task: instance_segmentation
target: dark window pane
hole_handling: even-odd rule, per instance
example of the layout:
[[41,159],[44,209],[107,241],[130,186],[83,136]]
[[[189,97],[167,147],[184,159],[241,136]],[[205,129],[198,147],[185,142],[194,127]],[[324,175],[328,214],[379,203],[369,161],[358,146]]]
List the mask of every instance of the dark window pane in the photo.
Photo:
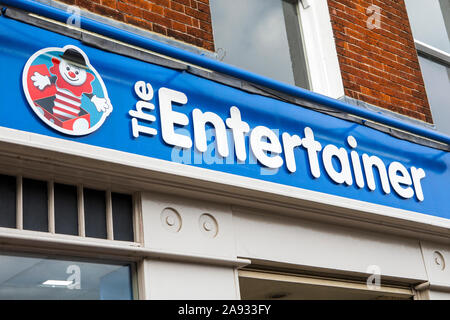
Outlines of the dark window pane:
[[132,199],[131,195],[115,193],[112,193],[112,208],[113,220],[114,240],[134,241],[133,230],[133,220]]
[[55,217],[55,229],[56,233],[63,234],[74,235],[78,235],[78,217],[77,194],[77,187],[61,184],[54,184],[54,195]]
[[23,179],[23,228],[27,230],[43,231],[48,232],[48,195],[47,182],[29,179]]
[[4,175],[0,175],[0,227],[15,228],[16,226],[16,177],[8,176]]
[[91,189],[85,189],[83,190],[84,198],[85,226],[85,233],[87,237],[103,238],[105,239],[107,238],[106,225],[106,209],[105,192]]

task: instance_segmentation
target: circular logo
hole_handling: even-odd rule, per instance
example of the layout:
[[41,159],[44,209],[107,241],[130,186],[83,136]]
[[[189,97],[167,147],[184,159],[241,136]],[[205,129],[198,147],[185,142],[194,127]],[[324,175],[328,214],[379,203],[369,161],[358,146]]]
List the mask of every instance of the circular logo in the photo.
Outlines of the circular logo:
[[24,92],[30,106],[39,118],[49,126],[58,131],[69,135],[80,136],[89,134],[100,128],[113,109],[106,88],[102,79],[90,62],[86,54],[79,47],[68,45],[62,48],[45,48],[38,51],[29,58],[23,70],[22,83]]

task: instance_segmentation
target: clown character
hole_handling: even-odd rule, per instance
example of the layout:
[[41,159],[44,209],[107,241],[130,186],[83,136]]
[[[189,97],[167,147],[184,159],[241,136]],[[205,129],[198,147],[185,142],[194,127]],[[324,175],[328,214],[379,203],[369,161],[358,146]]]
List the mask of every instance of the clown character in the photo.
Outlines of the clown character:
[[34,72],[34,75],[30,77],[35,87],[42,91],[48,86],[56,85],[56,93],[53,108],[53,115],[62,121],[76,118],[79,115],[82,102],[83,93],[95,106],[98,112],[103,112],[107,115],[112,112],[112,106],[108,99],[99,97],[93,94],[93,89],[91,83],[95,78],[93,74],[87,71],[89,68],[82,53],[75,49],[69,47],[59,58],[53,57],[52,60],[53,65],[50,69],[52,76],[42,75],[38,72]]

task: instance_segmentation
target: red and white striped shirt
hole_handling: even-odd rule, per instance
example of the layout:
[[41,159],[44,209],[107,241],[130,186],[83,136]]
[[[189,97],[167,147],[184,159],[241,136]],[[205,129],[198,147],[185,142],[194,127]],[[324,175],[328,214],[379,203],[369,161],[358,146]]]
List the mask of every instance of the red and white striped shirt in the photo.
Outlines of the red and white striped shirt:
[[69,90],[57,88],[56,98],[54,102],[53,112],[55,116],[62,120],[66,120],[71,119],[78,117],[80,111],[81,101],[81,97],[79,97],[70,92]]

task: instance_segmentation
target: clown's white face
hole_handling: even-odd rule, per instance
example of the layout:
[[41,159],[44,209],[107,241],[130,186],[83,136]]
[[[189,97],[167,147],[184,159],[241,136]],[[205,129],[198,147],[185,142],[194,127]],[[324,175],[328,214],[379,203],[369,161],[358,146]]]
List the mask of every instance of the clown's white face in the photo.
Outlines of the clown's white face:
[[83,84],[86,80],[87,75],[86,74],[86,70],[82,68],[69,63],[69,62],[63,59],[61,59],[61,61],[59,65],[59,70],[61,74],[65,81],[74,86],[79,86]]

